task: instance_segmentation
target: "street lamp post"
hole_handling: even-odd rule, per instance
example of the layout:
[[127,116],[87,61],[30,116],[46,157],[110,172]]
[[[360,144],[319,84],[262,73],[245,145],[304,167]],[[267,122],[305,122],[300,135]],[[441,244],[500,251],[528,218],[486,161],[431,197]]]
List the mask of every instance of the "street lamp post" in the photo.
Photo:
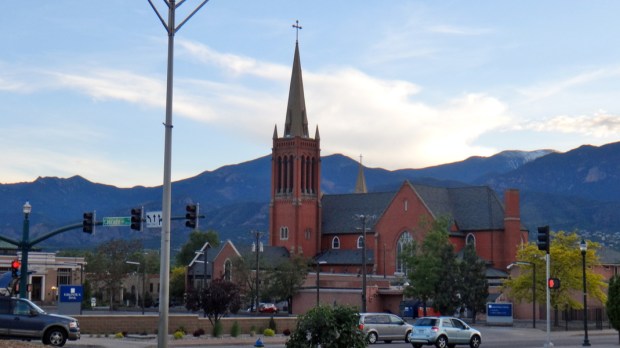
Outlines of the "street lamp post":
[[252,234],[254,234],[256,241],[252,246],[252,252],[256,252],[256,285],[255,283],[256,296],[255,309],[257,315],[258,313],[258,308],[260,300],[259,285],[259,253],[263,251],[263,246],[260,240],[262,233],[258,231],[252,231]]
[[587,246],[587,242],[582,238],[580,245],[579,244],[582,257],[583,293],[584,317],[584,331],[585,335],[584,340],[582,346],[591,346],[588,337],[587,314],[588,316],[587,309],[587,297],[586,274],[586,260]]
[[317,261],[316,266],[317,267],[316,272],[316,306],[318,307],[320,303],[320,292],[319,294],[320,288],[320,266],[327,263],[327,262],[323,260],[324,261]]
[[[142,305],[141,307],[142,311],[143,316],[144,314],[144,306],[145,286],[145,276],[146,274],[145,269],[146,265],[145,263],[143,268],[142,291]],[[140,262],[132,261],[127,261],[124,263],[128,264],[137,265],[136,274],[137,276],[139,273],[140,266]],[[139,294],[138,296],[139,291],[136,291],[136,305],[139,305],[139,298],[138,300]]]
[[507,266],[507,269],[511,269],[514,265],[531,265],[532,267],[533,272],[532,273],[533,277],[532,284],[532,306],[533,324],[533,328],[536,328],[536,264],[533,262],[522,261],[518,261],[513,263],[512,263]]
[[28,201],[23,206],[23,210],[24,216],[22,236],[21,247],[21,264],[20,283],[19,290],[20,298],[27,298],[28,272],[28,254],[30,246],[29,235],[29,215],[32,211],[32,207]]
[[362,313],[366,312],[366,304],[367,300],[366,296],[367,278],[367,260],[366,253],[367,249],[366,236],[366,230],[367,224],[373,217],[369,215],[361,214],[355,216],[361,221],[362,225],[362,261],[361,265],[362,275],[361,303],[361,311]]

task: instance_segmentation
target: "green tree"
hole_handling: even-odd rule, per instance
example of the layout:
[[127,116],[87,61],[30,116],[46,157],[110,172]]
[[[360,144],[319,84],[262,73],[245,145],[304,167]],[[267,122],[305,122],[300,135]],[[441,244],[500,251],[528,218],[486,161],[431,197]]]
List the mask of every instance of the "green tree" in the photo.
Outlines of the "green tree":
[[187,310],[195,311],[202,310],[204,314],[214,326],[221,318],[225,314],[229,312],[236,313],[240,309],[241,301],[239,288],[235,283],[221,279],[210,281],[203,290],[193,290],[188,292],[186,306]]
[[268,296],[281,300],[286,300],[288,304],[288,309],[289,313],[292,313],[292,298],[299,290],[303,284],[308,274],[308,260],[302,256],[298,255],[294,255],[290,259],[280,263],[280,264],[273,268],[266,271],[267,282],[268,286],[266,290]]
[[197,230],[191,231],[187,241],[182,247],[180,251],[175,255],[176,265],[181,266],[186,266],[193,260],[196,255],[195,252],[201,249],[206,242],[209,242],[212,248],[219,246],[219,237],[216,231],[212,230],[205,232]]
[[476,253],[474,245],[469,244],[464,249],[463,258],[459,263],[459,286],[460,301],[463,306],[473,311],[473,322],[476,323],[476,313],[484,312],[486,308],[486,303],[488,295],[488,283],[486,277],[486,266],[484,260],[480,259]]
[[177,299],[182,299],[186,291],[185,287],[186,271],[186,267],[180,266],[175,267],[171,270],[170,281],[170,297]]
[[[579,248],[580,237],[575,232],[568,234],[561,231],[551,234],[552,238],[550,245],[550,276],[561,280],[561,288],[551,291],[551,306],[555,308],[562,308],[583,309],[583,303],[578,298],[574,297],[574,293],[583,291],[581,252]],[[600,265],[597,253],[599,243],[589,242],[586,257],[586,264],[587,292],[590,297],[603,303],[607,301],[606,286],[602,275],[595,273],[591,268]],[[530,242],[517,250],[517,260],[533,263],[543,276],[537,277],[537,281],[535,286],[537,299],[544,299],[546,295],[546,289],[547,285],[544,271],[546,266],[545,257],[545,252],[538,250],[536,243]],[[524,300],[530,302],[532,298],[532,279],[530,266],[523,266],[524,272],[504,282],[504,288],[512,299],[520,302]]]
[[130,257],[142,249],[142,243],[138,240],[111,240],[98,246],[93,253],[87,253],[86,256],[88,274],[92,281],[92,286],[98,288],[108,295],[111,309],[114,309],[117,301],[117,297],[120,293],[122,282],[129,272],[135,271],[135,266],[126,264]]
[[305,314],[300,316],[298,319],[296,328],[286,343],[286,347],[295,348],[313,348],[319,346],[326,348],[358,348],[367,347],[367,343],[362,331],[359,328],[359,316],[355,308],[339,306],[332,307],[324,306],[318,306],[311,309]]
[[608,298],[606,303],[606,307],[608,318],[609,316],[610,325],[619,332],[619,343],[620,341],[620,278],[617,274],[610,279],[608,293]]
[[405,290],[405,295],[420,299],[423,304],[425,315],[428,301],[433,300],[434,309],[447,314],[454,312],[459,303],[458,296],[457,280],[458,269],[452,243],[449,239],[449,232],[450,220],[446,218],[440,218],[430,223],[430,228],[424,228],[425,224],[421,227],[428,230],[424,241],[419,245],[414,242],[407,246],[402,257],[408,271],[407,276],[410,284]]

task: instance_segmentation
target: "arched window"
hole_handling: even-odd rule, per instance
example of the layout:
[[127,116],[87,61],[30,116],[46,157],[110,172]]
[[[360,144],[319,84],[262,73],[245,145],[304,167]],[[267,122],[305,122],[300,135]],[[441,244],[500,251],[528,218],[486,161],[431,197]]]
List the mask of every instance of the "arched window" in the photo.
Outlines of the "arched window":
[[332,241],[332,249],[339,249],[340,247],[340,241],[338,237],[334,237]]
[[364,246],[364,240],[363,236],[359,236],[357,240],[357,247],[358,249],[362,249]]
[[280,239],[283,240],[288,240],[289,235],[289,231],[288,227],[284,226],[283,225],[280,229]]
[[409,232],[405,231],[401,235],[398,240],[397,245],[396,272],[400,272],[406,275],[407,274],[407,270],[402,259],[403,253],[407,245],[411,244],[413,240],[412,236]]
[[224,264],[224,279],[228,281],[231,281],[232,277],[232,263],[230,259],[226,259],[225,263]]
[[476,245],[476,241],[475,236],[471,233],[469,233],[466,237],[466,245],[471,245],[475,247]]

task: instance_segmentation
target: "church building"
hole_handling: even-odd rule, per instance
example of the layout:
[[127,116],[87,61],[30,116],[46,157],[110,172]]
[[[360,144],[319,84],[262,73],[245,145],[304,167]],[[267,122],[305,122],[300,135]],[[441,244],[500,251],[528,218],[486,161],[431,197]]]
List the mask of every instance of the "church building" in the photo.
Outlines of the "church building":
[[[269,211],[268,245],[262,253],[276,253],[278,258],[299,254],[311,260],[315,268],[309,273],[303,288],[293,299],[293,313],[303,313],[316,304],[347,304],[359,307],[364,297],[367,311],[390,311],[399,314],[406,278],[406,271],[399,257],[404,245],[412,240],[423,241],[427,232],[425,223],[445,216],[451,220],[450,238],[457,253],[468,244],[473,244],[479,256],[487,262],[490,294],[499,283],[494,283],[493,279],[506,277],[506,266],[515,261],[517,246],[528,241],[528,231],[521,225],[519,191],[510,189],[505,191],[503,203],[493,190],[485,186],[446,188],[419,185],[406,181],[395,192],[367,192],[361,160],[354,194],[321,194],[321,165],[319,128],[310,138],[298,42],[296,42],[287,108],[283,133],[279,134],[277,124],[273,133],[271,192]],[[213,276],[230,277],[230,258],[243,255],[229,240],[213,256]]]

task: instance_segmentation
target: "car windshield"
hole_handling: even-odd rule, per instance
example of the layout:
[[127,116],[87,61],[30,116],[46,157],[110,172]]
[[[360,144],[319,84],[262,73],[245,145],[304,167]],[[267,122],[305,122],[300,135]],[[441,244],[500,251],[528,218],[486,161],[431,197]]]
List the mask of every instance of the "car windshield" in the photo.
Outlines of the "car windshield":
[[415,322],[414,326],[436,326],[437,324],[437,319],[433,318],[420,318]]

